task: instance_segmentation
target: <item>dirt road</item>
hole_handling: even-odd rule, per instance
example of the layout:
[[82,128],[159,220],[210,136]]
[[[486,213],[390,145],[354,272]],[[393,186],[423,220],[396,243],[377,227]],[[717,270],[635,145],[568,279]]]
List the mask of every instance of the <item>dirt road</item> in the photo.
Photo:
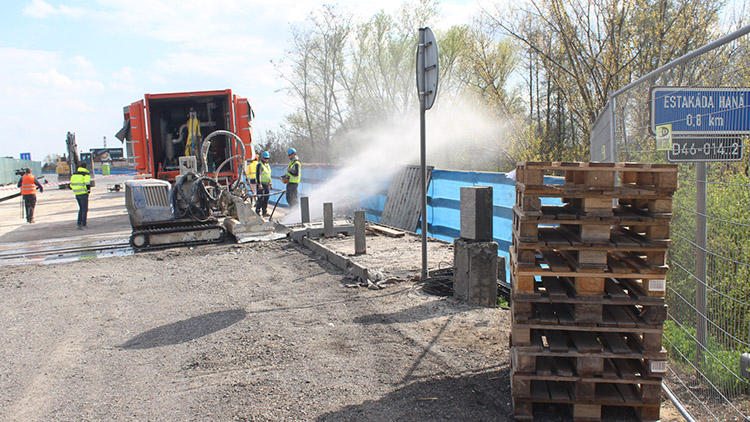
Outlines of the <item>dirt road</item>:
[[382,290],[352,289],[341,286],[342,274],[291,242],[281,241],[263,244],[210,246],[44,266],[5,267],[0,284],[0,340],[4,345],[0,354],[0,419],[25,421],[102,420],[246,420],[251,421],[322,420],[510,420],[506,332],[496,329],[501,310],[473,308],[422,294],[410,284]]

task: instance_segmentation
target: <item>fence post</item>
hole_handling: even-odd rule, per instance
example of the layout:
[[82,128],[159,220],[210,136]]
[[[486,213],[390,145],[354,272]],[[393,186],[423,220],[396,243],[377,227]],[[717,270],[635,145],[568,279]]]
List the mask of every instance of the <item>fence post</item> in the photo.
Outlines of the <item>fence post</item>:
[[696,312],[697,321],[696,332],[697,340],[696,361],[695,363],[698,368],[702,368],[702,361],[703,351],[706,345],[706,332],[707,328],[706,315],[706,288],[707,284],[706,275],[706,266],[707,230],[706,221],[707,203],[706,180],[706,162],[696,162],[696,169],[696,275]]

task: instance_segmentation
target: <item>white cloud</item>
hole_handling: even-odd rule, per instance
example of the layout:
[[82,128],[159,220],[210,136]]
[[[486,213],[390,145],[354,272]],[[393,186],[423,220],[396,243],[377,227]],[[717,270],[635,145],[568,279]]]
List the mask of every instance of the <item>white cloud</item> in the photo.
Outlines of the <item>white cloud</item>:
[[26,6],[23,10],[23,14],[27,16],[38,18],[44,18],[49,16],[55,14],[55,8],[49,4],[41,0],[32,0],[32,3]]
[[126,66],[119,69],[112,73],[112,78],[117,81],[128,84],[134,83],[134,70],[131,66]]
[[32,0],[31,4],[27,5],[23,10],[23,14],[30,17],[43,19],[51,16],[60,15],[75,18],[80,18],[86,13],[86,9],[78,8],[73,8],[63,5],[56,8],[50,4],[42,0]]

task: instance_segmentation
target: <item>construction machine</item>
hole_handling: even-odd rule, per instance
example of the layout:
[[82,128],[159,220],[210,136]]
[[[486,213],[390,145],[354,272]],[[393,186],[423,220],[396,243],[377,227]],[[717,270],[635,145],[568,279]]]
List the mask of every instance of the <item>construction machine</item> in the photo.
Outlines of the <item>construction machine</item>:
[[[153,94],[145,94],[145,98],[124,107],[124,123],[122,128],[115,136],[126,144],[127,156],[133,159],[136,171],[143,175],[172,182],[180,175],[179,163],[180,157],[195,156],[198,152],[198,143],[215,131],[224,130],[237,134],[248,153],[248,157],[253,157],[251,128],[253,112],[247,99],[234,95],[230,89],[224,90]],[[207,174],[213,177],[218,174],[218,179],[224,181],[233,177],[237,172],[234,160],[218,172],[219,164],[229,157],[238,153],[238,149],[235,143],[219,138],[212,145],[206,157]]]
[[[241,177],[245,161],[245,147],[240,137],[230,131],[215,130],[198,144],[199,155],[179,157],[180,174],[176,176],[174,184],[164,180],[152,179],[126,181],[126,205],[133,230],[130,239],[131,246],[138,251],[160,248],[222,242],[226,238],[228,230],[240,243],[258,240],[267,240],[284,237],[287,233],[279,233],[275,231],[277,225],[270,221],[266,221],[255,212],[247,194],[247,188]],[[234,141],[237,153],[220,162],[213,173],[208,172],[208,156],[213,140],[223,136]],[[221,184],[219,178],[224,167],[231,166],[238,172],[231,177],[232,183]]]
[[[79,161],[77,146],[75,138],[75,133],[71,132],[68,132],[66,138],[66,153],[61,157],[59,157],[56,166],[56,170],[58,182],[69,182],[72,174],[77,168]],[[70,185],[60,183],[59,188],[64,189]]]

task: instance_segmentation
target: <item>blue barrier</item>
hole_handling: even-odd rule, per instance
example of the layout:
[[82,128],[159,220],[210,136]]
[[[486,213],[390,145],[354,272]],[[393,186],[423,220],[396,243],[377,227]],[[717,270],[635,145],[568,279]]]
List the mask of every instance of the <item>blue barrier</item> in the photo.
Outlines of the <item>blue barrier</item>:
[[[498,243],[499,255],[508,258],[512,239],[513,207],[515,203],[515,180],[502,173],[440,170],[436,169],[432,172],[431,182],[427,194],[427,211],[428,235],[443,240],[452,241],[460,236],[460,188],[468,186],[491,186],[493,190],[493,240]],[[299,189],[300,198],[332,178],[334,174],[341,167],[328,165],[303,165],[302,182]],[[360,208],[366,212],[367,221],[379,222],[385,203],[389,179],[379,194],[359,198]],[[278,178],[287,171],[285,165],[272,165],[273,189],[278,190],[284,189],[284,185]],[[559,177],[545,176],[544,184],[561,184],[565,181]],[[561,205],[560,198],[542,198],[542,205]],[[286,199],[282,198],[279,204],[287,207]],[[421,223],[417,227],[417,232],[421,232]]]

